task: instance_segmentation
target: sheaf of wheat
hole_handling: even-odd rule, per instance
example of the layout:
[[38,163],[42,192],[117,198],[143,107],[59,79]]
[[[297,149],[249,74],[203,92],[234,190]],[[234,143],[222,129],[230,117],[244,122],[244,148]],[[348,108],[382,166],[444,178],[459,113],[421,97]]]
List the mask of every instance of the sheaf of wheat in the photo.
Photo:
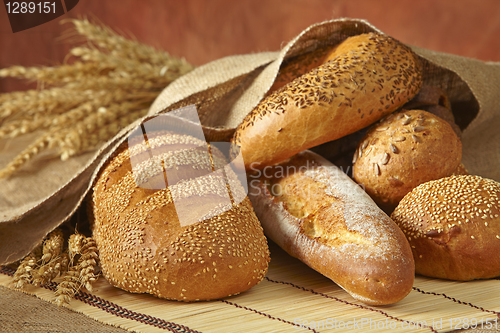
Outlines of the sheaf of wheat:
[[104,25],[91,22],[87,19],[68,20],[74,28],[61,37],[68,41],[84,40],[71,49],[64,62],[57,66],[24,67],[16,66],[0,69],[0,79],[10,77],[37,83],[37,88],[0,94],[0,139],[14,139],[25,134],[35,132],[41,134],[19,154],[0,170],[0,178],[9,177],[44,150],[53,149],[64,160],[87,151],[94,149],[114,136],[124,127],[146,114],[149,107],[161,90],[177,78],[192,70],[192,66],[183,59],[174,57],[167,53],[116,33]]

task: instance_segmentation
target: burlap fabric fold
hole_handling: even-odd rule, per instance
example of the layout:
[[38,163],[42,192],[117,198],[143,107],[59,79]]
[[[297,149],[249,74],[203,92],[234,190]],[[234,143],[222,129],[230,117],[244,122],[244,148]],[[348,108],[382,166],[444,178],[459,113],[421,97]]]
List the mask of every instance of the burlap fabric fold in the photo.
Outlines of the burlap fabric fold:
[[[192,104],[196,105],[207,141],[228,141],[239,123],[258,103],[269,89],[277,76],[280,66],[289,59],[327,45],[334,45],[349,36],[378,30],[366,21],[353,19],[339,19],[316,24],[307,28],[285,46],[281,51],[232,56],[209,63],[194,70],[170,84],[158,97],[148,113],[149,117]],[[98,150],[63,162],[49,153],[42,156],[11,178],[0,180],[0,264],[13,262],[23,257],[51,231],[71,216],[82,203],[89,191],[100,168],[132,129],[141,123],[141,119],[123,130]],[[438,86],[445,90],[449,96],[458,125],[463,129],[463,162],[469,172],[500,181],[500,130],[500,105],[497,101],[497,95],[500,91],[500,64],[485,62],[413,47],[414,51],[422,58],[425,70],[425,83]],[[5,141],[0,141],[1,160],[0,166],[7,164],[8,160],[25,147],[27,140]]]

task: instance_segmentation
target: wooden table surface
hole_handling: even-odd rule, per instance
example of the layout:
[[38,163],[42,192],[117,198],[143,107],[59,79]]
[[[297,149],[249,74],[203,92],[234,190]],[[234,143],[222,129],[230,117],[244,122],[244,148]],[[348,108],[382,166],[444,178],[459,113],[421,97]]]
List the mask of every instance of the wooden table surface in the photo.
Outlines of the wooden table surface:
[[[500,1],[495,0],[327,0],[161,0],[81,0],[75,8],[65,15],[48,23],[14,34],[10,27],[5,9],[0,7],[0,68],[12,65],[50,65],[62,62],[71,45],[56,39],[71,26],[60,22],[66,18],[88,17],[96,19],[117,30],[133,35],[140,41],[168,51],[173,55],[184,57],[195,66],[229,55],[265,51],[276,51],[309,25],[334,18],[347,17],[365,19],[382,31],[406,43],[438,51],[446,52],[487,61],[500,61]],[[0,80],[0,92],[19,89],[20,85],[13,80]]]

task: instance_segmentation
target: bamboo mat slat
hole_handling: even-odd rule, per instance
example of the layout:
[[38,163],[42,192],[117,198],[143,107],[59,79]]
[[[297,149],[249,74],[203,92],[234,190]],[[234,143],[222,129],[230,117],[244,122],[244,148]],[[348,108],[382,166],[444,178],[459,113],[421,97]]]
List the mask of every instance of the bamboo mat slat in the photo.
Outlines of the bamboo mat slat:
[[[271,242],[271,264],[266,278],[258,285],[245,293],[217,301],[192,303],[185,303],[160,299],[148,295],[128,293],[113,287],[102,277],[96,281],[92,295],[83,293],[76,299],[72,300],[68,307],[97,320],[133,331],[149,333],[170,331],[177,332],[243,332],[325,332],[333,330],[340,331],[384,332],[396,330],[403,332],[447,332],[465,328],[493,328],[500,332],[500,279],[466,282],[459,282],[417,277],[412,291],[405,299],[394,305],[378,307],[367,306],[355,300],[331,281],[285,253]],[[25,291],[47,301],[54,301],[54,292],[48,289],[29,286]],[[10,287],[11,277],[0,273],[0,285]]]

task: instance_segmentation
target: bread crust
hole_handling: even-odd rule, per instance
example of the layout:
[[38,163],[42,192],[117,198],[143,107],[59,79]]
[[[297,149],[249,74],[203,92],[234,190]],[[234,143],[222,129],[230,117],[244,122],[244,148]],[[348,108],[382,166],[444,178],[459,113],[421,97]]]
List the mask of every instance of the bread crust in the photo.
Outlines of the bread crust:
[[[269,260],[269,252],[263,230],[243,189],[234,177],[228,172],[227,182],[218,178],[213,169],[226,165],[222,154],[212,145],[210,157],[203,158],[198,148],[204,143],[186,135],[176,135],[164,133],[148,134],[148,147],[155,147],[154,152],[162,154],[164,168],[168,174],[168,188],[159,186],[164,179],[164,169],[157,170],[148,164],[152,159],[144,145],[122,146],[114,157],[103,168],[94,187],[92,200],[93,234],[100,252],[100,261],[104,277],[114,286],[135,293],[149,293],[161,298],[185,301],[192,301],[216,299],[243,292],[260,282],[266,274]],[[136,175],[132,170],[131,155],[136,157]],[[179,208],[188,214],[179,220]],[[232,198],[227,195],[230,186]]]
[[284,160],[299,152],[325,142],[337,139],[370,125],[385,115],[391,113],[411,99],[420,89],[422,82],[422,72],[419,60],[410,49],[386,35],[368,33],[349,38],[335,50],[339,55],[301,76],[265,98],[243,121],[236,130],[233,142],[241,149],[247,170],[255,170]]
[[382,305],[398,302],[410,292],[414,281],[414,262],[410,248],[402,232],[386,214],[380,210],[362,189],[338,168],[318,155],[305,150],[285,162],[249,176],[249,197],[268,237],[290,254],[332,280],[356,299],[371,305]]
[[462,133],[460,127],[456,124],[454,115],[452,111],[451,103],[447,95],[443,89],[435,86],[423,85],[418,93],[411,101],[404,105],[404,109],[410,110],[415,109],[427,111],[435,115],[449,123],[457,135],[457,136],[461,137]]
[[374,125],[360,142],[353,158],[353,179],[365,187],[366,191],[380,207],[390,214],[402,198],[414,188],[425,182],[449,176],[458,171],[462,157],[462,145],[459,138],[448,123],[440,118],[428,112],[420,110],[403,110]]
[[427,182],[417,187],[403,198],[391,216],[404,232],[410,243],[414,256],[417,274],[444,279],[465,281],[477,279],[486,279],[500,276],[500,201],[500,183],[493,180],[471,175],[458,175]]

